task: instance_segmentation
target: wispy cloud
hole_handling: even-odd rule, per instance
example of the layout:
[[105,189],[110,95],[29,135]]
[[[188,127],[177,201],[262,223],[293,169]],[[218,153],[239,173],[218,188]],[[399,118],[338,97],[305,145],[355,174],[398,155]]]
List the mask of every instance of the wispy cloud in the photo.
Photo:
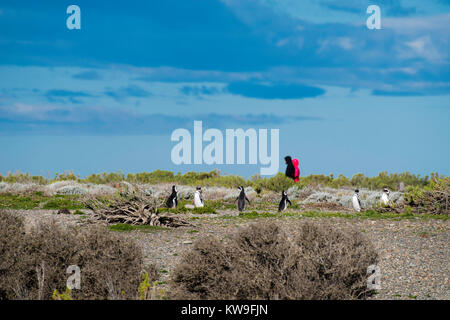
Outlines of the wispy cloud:
[[312,116],[301,116],[283,117],[272,114],[240,114],[234,115],[228,114],[204,113],[189,115],[166,115],[158,113],[146,114],[135,112],[128,109],[120,108],[92,107],[75,107],[48,105],[33,105],[18,103],[12,105],[0,105],[0,132],[7,134],[64,134],[68,135],[97,134],[125,135],[134,134],[167,135],[173,130],[180,127],[191,128],[194,120],[203,120],[206,127],[225,128],[231,126],[239,127],[260,126],[264,127],[302,121],[320,121],[324,118]]
[[180,88],[180,92],[185,95],[192,96],[211,95],[215,95],[223,92],[223,89],[216,86],[198,85],[196,86],[184,86]]
[[118,101],[122,101],[126,99],[131,97],[140,98],[144,98],[152,96],[152,93],[138,86],[127,86],[129,87],[125,87],[118,89],[107,89],[104,94]]
[[75,74],[72,77],[75,79],[88,80],[99,80],[101,79],[100,75],[97,71],[91,70],[90,71],[86,71]]
[[332,0],[321,0],[319,3],[323,6],[329,9],[338,11],[342,11],[355,14],[365,14],[366,8],[371,4],[376,4],[380,6],[385,14],[391,16],[409,16],[417,12],[417,8],[415,7],[406,6],[399,0],[379,0],[374,3],[373,1],[365,0],[342,0],[338,1]]
[[52,102],[61,103],[65,103],[69,102],[79,104],[77,103],[81,103],[81,99],[80,98],[92,97],[92,95],[84,92],[58,89],[53,89],[55,90],[51,90],[47,91],[45,95],[48,100],[48,101]]
[[418,92],[399,91],[391,91],[377,90],[373,90],[372,93],[373,95],[380,96],[389,96],[396,97],[415,96],[422,96],[424,95]]

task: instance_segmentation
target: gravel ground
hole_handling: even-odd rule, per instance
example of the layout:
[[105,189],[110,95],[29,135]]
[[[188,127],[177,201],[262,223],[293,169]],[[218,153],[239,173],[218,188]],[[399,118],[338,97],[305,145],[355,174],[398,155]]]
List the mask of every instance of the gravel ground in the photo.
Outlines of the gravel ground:
[[[303,219],[309,219],[320,223],[330,219],[336,227],[354,227],[365,233],[377,248],[380,255],[381,283],[381,291],[371,299],[450,299],[450,282],[449,221],[430,219],[403,220],[397,221],[385,219],[372,220],[368,219],[322,218],[306,218],[290,217],[281,219],[280,222],[295,230],[295,225]],[[241,227],[255,221],[244,219],[224,219],[219,216],[231,212],[223,212],[216,215],[202,215],[201,219],[190,220],[195,225],[176,229],[122,232],[123,236],[137,241],[143,249],[147,262],[155,264],[161,272],[162,281],[167,280],[181,255],[192,246],[193,242],[198,238],[207,235],[214,236],[223,239]],[[84,217],[77,215],[55,215],[56,211],[46,210],[18,210],[13,211],[24,216],[28,227],[53,218],[59,223],[64,225],[85,223]]]

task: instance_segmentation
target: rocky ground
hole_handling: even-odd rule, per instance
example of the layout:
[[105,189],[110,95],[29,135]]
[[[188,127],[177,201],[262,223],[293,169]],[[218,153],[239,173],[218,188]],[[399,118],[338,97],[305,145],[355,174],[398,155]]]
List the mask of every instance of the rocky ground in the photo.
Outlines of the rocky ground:
[[[351,226],[358,229],[369,237],[380,253],[381,289],[372,299],[450,299],[450,252],[449,245],[450,241],[449,222],[445,220],[424,219],[411,219],[393,220],[389,219],[335,218],[304,217],[297,215],[293,217],[276,217],[280,222],[287,225],[295,232],[295,225],[302,219],[310,219],[319,223],[329,220],[337,227],[346,227]],[[123,236],[137,241],[144,251],[147,262],[156,264],[161,274],[162,287],[164,286],[181,255],[189,249],[197,238],[205,236],[213,236],[223,239],[239,228],[255,221],[255,219],[244,219],[237,217],[235,212],[224,211],[217,214],[199,215],[185,214],[193,226],[174,229],[121,232]],[[28,227],[42,221],[53,219],[64,225],[85,223],[87,217],[78,215],[55,215],[56,211],[46,210],[17,210],[16,213],[24,216]]]

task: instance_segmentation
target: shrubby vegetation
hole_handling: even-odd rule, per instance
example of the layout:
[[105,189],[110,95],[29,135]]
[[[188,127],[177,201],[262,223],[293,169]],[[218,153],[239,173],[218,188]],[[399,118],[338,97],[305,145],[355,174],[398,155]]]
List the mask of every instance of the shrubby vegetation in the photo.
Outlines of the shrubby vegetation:
[[[281,173],[269,178],[263,178],[259,175],[255,175],[246,180],[238,176],[221,176],[219,171],[205,172],[190,172],[183,174],[159,170],[149,173],[144,172],[135,174],[111,173],[94,174],[82,179],[71,173],[57,174],[53,180],[47,180],[20,173],[9,174],[5,177],[0,176],[0,180],[8,181],[10,185],[0,181],[0,209],[63,209],[74,210],[86,208],[82,200],[90,194],[99,199],[103,197],[107,200],[123,194],[134,193],[137,189],[135,184],[151,184],[156,185],[162,183],[190,186],[179,188],[180,208],[169,210],[173,213],[183,213],[187,212],[202,213],[216,213],[218,209],[234,209],[233,202],[236,196],[231,196],[233,190],[219,190],[215,199],[206,202],[203,208],[190,209],[184,206],[192,195],[192,186],[216,186],[230,188],[235,188],[242,185],[248,188],[248,193],[255,191],[261,199],[274,202],[273,195],[278,193],[282,190],[287,190],[292,199],[303,198],[309,201],[312,195],[322,193],[313,190],[322,190],[324,198],[315,202],[333,202],[346,206],[351,199],[348,195],[344,197],[340,195],[334,197],[330,189],[323,191],[323,187],[338,189],[346,188],[351,190],[354,188],[380,191],[384,186],[393,191],[400,189],[402,193],[391,192],[392,202],[388,207],[377,208],[383,212],[394,211],[398,213],[404,212],[420,213],[443,214],[449,215],[449,177],[441,176],[436,173],[431,173],[431,178],[408,173],[396,174],[390,174],[383,172],[374,177],[367,177],[362,174],[355,175],[350,179],[342,175],[335,176],[313,175],[303,177],[296,183]],[[46,190],[47,186],[37,186],[33,184],[26,184],[27,178],[30,182],[49,183],[58,180],[67,180],[82,183],[91,183],[91,185],[73,185],[61,182],[64,186],[48,185],[50,191]],[[145,192],[155,193],[156,197],[167,197],[166,193],[156,190],[142,186]],[[367,200],[363,195],[362,201],[370,203],[379,201],[376,195]],[[364,208],[378,209],[372,205]],[[161,212],[168,211],[161,207]],[[326,198],[330,194],[331,200]],[[11,184],[20,181],[21,183]]]
[[14,173],[14,174],[10,172],[5,176],[3,176],[0,172],[0,182],[15,183],[30,183],[45,184],[49,183],[50,180],[42,176],[34,176],[27,173],[22,173],[18,171]]
[[368,294],[366,282],[368,266],[377,263],[378,255],[370,242],[359,232],[351,230],[341,231],[329,225],[306,222],[299,226],[292,239],[288,236],[288,232],[275,222],[259,222],[240,230],[226,244],[214,238],[202,238],[195,243],[193,249],[184,255],[173,273],[169,296],[176,299],[296,299],[362,299]]
[[[175,174],[171,171],[157,170],[152,172],[144,172],[133,174],[129,172],[126,176],[123,172],[94,174],[81,178],[73,173],[69,172],[62,174],[57,173],[54,178],[46,178],[39,176],[34,176],[17,172],[13,174],[9,173],[5,176],[0,175],[0,181],[11,183],[19,183],[32,182],[40,184],[46,184],[57,181],[63,181],[70,180],[82,183],[105,184],[118,183],[122,181],[145,184],[169,183],[186,185],[201,186],[219,186],[231,188],[242,186],[246,187],[251,186],[258,192],[265,190],[269,190],[279,192],[284,189],[284,191],[295,184],[291,179],[287,178],[281,173],[269,178],[263,178],[258,175],[256,175],[247,180],[239,176],[233,175],[221,176],[220,171],[216,170],[209,172],[188,172],[184,174],[179,173]],[[345,187],[350,187],[365,188],[373,190],[378,190],[386,187],[392,190],[399,190],[402,184],[405,187],[409,186],[422,188],[430,185],[430,180],[428,176],[423,177],[406,172],[402,174],[382,172],[373,177],[368,177],[361,173],[354,175],[351,179],[342,175],[335,177],[331,174],[329,176],[323,175],[310,175],[306,177],[300,177],[300,181],[296,184],[300,187],[309,186],[319,186],[336,188]],[[435,172],[431,176],[438,176]]]
[[[141,249],[132,241],[123,238],[114,233],[105,231],[104,227],[91,227],[82,229],[70,228],[66,229],[53,223],[41,224],[29,233],[25,233],[23,219],[13,214],[0,211],[0,299],[136,299],[138,295],[138,287],[142,280],[141,275],[146,271],[155,281],[157,272],[154,267],[144,267]],[[69,275],[65,272],[69,265],[76,265],[80,267],[82,275],[81,290],[68,291],[65,284]]]
[[442,214],[449,215],[450,213],[450,201],[449,197],[450,193],[450,177],[440,177],[436,174],[433,174],[428,185],[422,188],[415,186],[409,186],[406,191],[404,197],[406,205],[409,206],[410,210],[420,213]]
[[258,175],[253,176],[250,180],[251,181],[251,185],[256,192],[260,193],[264,190],[268,190],[277,192],[281,192],[283,190],[287,190],[296,184],[293,180],[287,177],[283,173],[279,173],[273,177],[267,178],[262,178]]

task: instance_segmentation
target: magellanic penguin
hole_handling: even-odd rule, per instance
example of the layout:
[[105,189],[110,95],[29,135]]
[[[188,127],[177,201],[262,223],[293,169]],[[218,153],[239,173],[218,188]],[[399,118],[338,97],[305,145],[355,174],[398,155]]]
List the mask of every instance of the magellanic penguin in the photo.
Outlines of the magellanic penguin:
[[197,187],[194,196],[194,203],[195,207],[204,207],[204,204],[201,192],[201,187]]
[[178,204],[178,195],[176,185],[172,186],[172,192],[170,196],[169,197],[166,202],[166,206],[169,208],[176,208]]
[[361,210],[361,205],[359,197],[359,191],[360,190],[356,189],[354,194],[352,198],[352,204],[355,211],[360,212]]
[[382,194],[380,202],[381,202],[381,205],[385,206],[389,205],[390,199],[389,201],[389,197],[390,191],[386,188],[383,189],[383,194]]
[[292,205],[291,201],[288,199],[288,195],[287,194],[283,189],[282,194],[282,198],[279,204],[278,212],[280,212],[286,210],[288,205]]
[[248,198],[246,197],[245,192],[243,186],[241,186],[239,187],[240,193],[236,200],[234,201],[238,201],[238,209],[239,211],[243,211],[245,208],[245,202],[246,200],[249,204],[250,206],[250,202]]

